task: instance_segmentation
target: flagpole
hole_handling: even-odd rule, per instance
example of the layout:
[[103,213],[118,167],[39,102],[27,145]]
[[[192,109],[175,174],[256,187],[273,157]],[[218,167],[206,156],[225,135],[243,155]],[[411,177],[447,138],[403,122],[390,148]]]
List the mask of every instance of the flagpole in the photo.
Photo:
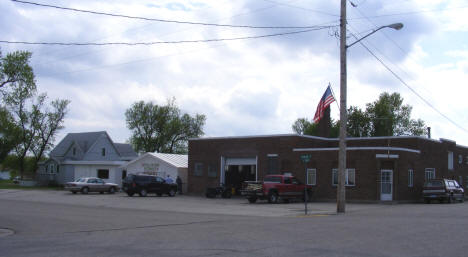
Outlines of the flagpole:
[[333,88],[332,89],[331,84],[329,81],[329,86],[332,92],[332,94],[335,100],[336,105],[337,103],[338,110],[340,110],[340,107],[335,94]]

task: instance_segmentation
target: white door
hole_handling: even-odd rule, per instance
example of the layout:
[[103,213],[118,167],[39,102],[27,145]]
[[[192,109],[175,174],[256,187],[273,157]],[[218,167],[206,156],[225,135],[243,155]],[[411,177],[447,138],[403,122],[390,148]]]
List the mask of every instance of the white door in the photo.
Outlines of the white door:
[[391,170],[381,170],[381,200],[384,201],[392,201],[392,191],[393,175],[393,171]]

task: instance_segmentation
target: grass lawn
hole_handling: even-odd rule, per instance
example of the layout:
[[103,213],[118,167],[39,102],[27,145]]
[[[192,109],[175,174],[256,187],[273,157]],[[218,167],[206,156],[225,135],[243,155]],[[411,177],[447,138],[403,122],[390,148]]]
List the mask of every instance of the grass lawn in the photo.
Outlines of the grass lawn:
[[63,190],[63,187],[59,186],[21,186],[18,184],[14,184],[12,180],[0,180],[0,189],[12,189],[31,190]]

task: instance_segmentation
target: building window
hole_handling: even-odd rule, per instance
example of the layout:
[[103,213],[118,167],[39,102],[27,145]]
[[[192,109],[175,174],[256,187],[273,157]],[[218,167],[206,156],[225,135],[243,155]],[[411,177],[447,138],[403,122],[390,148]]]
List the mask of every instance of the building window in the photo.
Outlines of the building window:
[[434,179],[435,177],[435,169],[433,168],[426,168],[425,171],[425,180],[427,181],[431,179]]
[[466,164],[468,164],[468,156],[466,156]]
[[463,182],[463,177],[461,176],[460,175],[458,181],[460,186],[462,186]]
[[461,164],[462,164],[463,160],[463,156],[461,154],[459,155],[458,156],[458,163]]
[[105,169],[99,169],[97,173],[98,178],[105,179],[109,179],[109,170]]
[[316,169],[307,169],[307,182],[306,180],[307,185],[316,185]]
[[452,164],[454,164],[453,161],[453,152],[450,152],[449,150],[448,155],[448,168],[449,170],[453,170],[454,165]]
[[195,163],[194,166],[194,175],[197,176],[202,176],[203,174],[203,164],[201,163]]
[[[355,186],[355,169],[346,169],[345,176],[345,185],[348,186]],[[338,169],[333,169],[332,172],[332,185],[336,186],[337,184],[338,186]]]
[[105,148],[102,148],[101,154],[103,155],[101,156],[105,156],[106,154]]
[[468,188],[468,176],[466,176],[465,179],[465,187]]
[[408,187],[413,187],[413,179],[414,173],[412,169],[409,169],[408,172]]
[[50,174],[54,174],[56,172],[55,169],[55,165],[54,163],[50,163],[50,164],[46,166],[46,173]]
[[76,154],[76,148],[74,146],[73,151],[73,156],[77,155]]
[[127,175],[127,171],[126,170],[122,170],[122,179],[125,179]]
[[211,177],[216,178],[217,176],[217,172],[214,166],[215,165],[208,165],[208,174],[207,172],[208,177]]

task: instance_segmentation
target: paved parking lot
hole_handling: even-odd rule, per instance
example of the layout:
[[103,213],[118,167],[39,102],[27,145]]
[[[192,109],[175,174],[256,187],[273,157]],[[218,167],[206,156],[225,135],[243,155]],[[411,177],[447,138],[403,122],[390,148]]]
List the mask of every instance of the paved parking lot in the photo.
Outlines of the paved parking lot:
[[[13,199],[19,201],[26,201],[86,206],[107,207],[129,209],[191,213],[206,214],[216,214],[269,217],[279,217],[304,215],[304,211],[305,207],[303,202],[284,203],[276,204],[270,204],[266,201],[259,201],[254,204],[250,204],[245,198],[237,197],[229,199],[217,198],[211,199],[200,196],[177,195],[173,197],[164,196],[160,197],[153,195],[142,197],[137,196],[129,197],[125,193],[107,194],[91,193],[87,195],[77,194],[73,194],[67,191],[38,190],[34,191],[28,190],[0,190],[0,199]],[[321,203],[311,202],[307,204],[308,210],[308,214],[314,215],[321,214],[336,214],[336,204],[332,202]],[[377,208],[385,208],[387,205],[377,204],[347,204],[347,212],[353,212]]]
[[207,199],[202,197],[190,196],[131,198],[123,194],[108,195],[104,194],[76,195],[63,191],[0,190],[0,256],[16,257],[31,256],[49,257],[76,256],[188,256],[192,257],[211,256],[302,256],[379,257],[383,256],[414,257],[456,256],[465,257],[468,246],[466,239],[466,229],[468,225],[468,203],[446,204],[347,204],[346,215],[335,215],[335,203],[309,203],[312,215],[303,216],[303,203],[277,204],[258,203],[249,205],[245,199]]

